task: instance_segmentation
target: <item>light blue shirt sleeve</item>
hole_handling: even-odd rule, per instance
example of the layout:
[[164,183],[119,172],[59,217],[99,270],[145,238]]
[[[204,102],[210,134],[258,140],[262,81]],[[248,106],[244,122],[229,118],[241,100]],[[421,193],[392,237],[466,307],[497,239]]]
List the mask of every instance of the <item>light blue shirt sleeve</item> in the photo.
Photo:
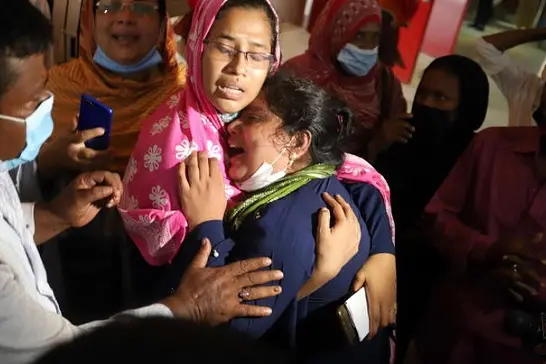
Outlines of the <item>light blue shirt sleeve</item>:
[[[111,320],[93,322],[80,326],[74,326],[61,315],[43,307],[36,298],[31,296],[24,288],[24,278],[18,277],[14,270],[0,258],[0,310],[0,320],[2,324],[0,328],[0,364],[11,364],[28,363],[36,358],[54,346],[72,339],[76,336],[117,319],[115,315]],[[156,316],[173,317],[172,312],[165,306],[160,303],[126,312],[122,315],[130,315],[138,317]]]
[[[47,277],[43,268],[39,269],[41,263],[39,254],[36,248],[26,249],[20,236],[7,221],[0,216],[0,323],[0,364],[18,364],[29,363],[54,346],[71,339],[80,334],[115,320],[116,316],[108,320],[92,322],[81,326],[73,325],[61,315],[57,306],[53,303],[54,296],[50,289],[46,291]],[[174,317],[169,308],[160,303],[134,310],[123,312],[122,315],[130,315],[140,317],[155,316]],[[22,204],[24,222],[33,221],[33,210],[34,204]]]

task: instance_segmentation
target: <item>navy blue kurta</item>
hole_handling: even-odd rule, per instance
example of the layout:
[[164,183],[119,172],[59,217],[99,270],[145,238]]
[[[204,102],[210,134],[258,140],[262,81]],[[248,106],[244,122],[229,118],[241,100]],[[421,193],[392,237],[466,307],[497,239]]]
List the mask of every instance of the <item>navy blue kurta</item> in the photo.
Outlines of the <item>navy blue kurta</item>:
[[[231,231],[223,226],[223,221],[208,221],[198,226],[189,234],[172,266],[170,283],[175,288],[183,272],[200,245],[200,240],[206,237],[210,239],[213,249],[208,266],[219,266],[254,257],[270,257],[273,261],[271,268],[284,271],[284,277],[279,283],[283,292],[278,296],[248,303],[273,308],[273,315],[262,318],[237,318],[228,323],[231,327],[255,337],[260,337],[286,347],[301,349],[315,353],[323,349],[327,351],[339,348],[344,339],[335,317],[335,310],[351,292],[351,284],[357,272],[370,255],[370,250],[374,253],[391,253],[395,250],[392,242],[389,223],[381,195],[373,186],[365,184],[343,185],[334,177],[323,179],[316,179],[284,198],[276,201],[248,216],[237,231]],[[297,301],[297,292],[311,276],[315,261],[315,237],[319,209],[326,206],[321,194],[325,192],[341,195],[353,208],[360,222],[362,233],[359,252],[340,272],[336,277],[307,298]],[[360,210],[366,215],[366,220],[362,218]],[[375,243],[371,245],[371,235]]]

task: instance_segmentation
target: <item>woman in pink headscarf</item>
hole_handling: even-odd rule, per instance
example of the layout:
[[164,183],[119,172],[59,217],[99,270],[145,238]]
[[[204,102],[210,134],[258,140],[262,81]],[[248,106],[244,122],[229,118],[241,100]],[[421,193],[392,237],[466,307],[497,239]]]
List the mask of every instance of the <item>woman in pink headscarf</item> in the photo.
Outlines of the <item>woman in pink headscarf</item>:
[[[242,192],[226,177],[224,165],[224,151],[227,147],[224,125],[232,120],[257,97],[267,76],[277,69],[280,58],[278,17],[268,0],[208,0],[200,2],[194,10],[190,31],[187,37],[188,86],[183,92],[175,94],[144,123],[138,141],[128,165],[124,179],[125,190],[120,209],[127,232],[149,265],[160,266],[167,264],[175,257],[187,233],[188,222],[181,211],[178,190],[178,165],[194,151],[200,150],[219,160],[225,181],[225,193],[229,205],[234,205]],[[394,287],[394,226],[390,212],[390,199],[387,183],[366,161],[349,155],[338,174],[339,178],[352,182],[366,182],[350,185],[351,192],[357,196],[360,188],[373,187],[378,194],[382,210],[389,218],[390,226],[373,226],[373,231],[388,230],[389,240],[371,248],[377,259],[370,259],[359,273],[355,285],[359,288],[365,283],[371,287],[372,313],[372,334],[380,323],[384,325],[392,320],[394,303],[392,291]],[[330,256],[319,251],[315,274],[321,275],[320,260]],[[328,275],[332,278],[338,273],[330,271]],[[143,274],[142,279],[155,280]],[[337,268],[344,266],[344,260]]]
[[387,149],[393,142],[402,142],[411,136],[411,125],[407,122],[406,105],[400,83],[391,71],[378,62],[378,54],[381,25],[381,9],[376,0],[331,0],[325,6],[313,28],[309,42],[309,48],[305,53],[286,62],[282,67],[293,71],[299,76],[313,81],[348,104],[355,116],[354,133],[346,151],[373,161],[378,153]]

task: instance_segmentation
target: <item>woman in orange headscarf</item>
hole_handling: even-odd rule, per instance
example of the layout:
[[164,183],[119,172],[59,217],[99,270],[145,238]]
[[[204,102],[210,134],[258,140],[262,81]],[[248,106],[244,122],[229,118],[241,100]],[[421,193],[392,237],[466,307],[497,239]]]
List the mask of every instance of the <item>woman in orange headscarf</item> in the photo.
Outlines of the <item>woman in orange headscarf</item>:
[[[54,138],[67,135],[74,130],[74,118],[78,111],[82,92],[90,95],[113,109],[114,115],[111,133],[110,157],[107,168],[116,172],[123,173],[129,157],[136,142],[142,122],[160,105],[168,100],[169,96],[178,91],[185,85],[185,67],[176,62],[176,42],[166,11],[165,0],[151,1],[130,1],[119,7],[122,2],[83,0],[80,21],[79,50],[78,58],[67,63],[53,67],[50,72],[47,86],[53,93],[55,98],[52,116],[55,122]],[[57,162],[61,161],[62,167],[79,170],[91,164],[84,157],[97,154],[89,150],[83,151],[78,157],[66,159],[67,145],[55,148],[60,152],[49,155]]]
[[406,107],[400,83],[389,69],[378,62],[378,52],[381,24],[381,10],[376,0],[331,0],[323,10],[314,27],[309,42],[309,48],[305,53],[290,60],[284,64],[283,68],[294,71],[298,76],[309,79],[337,96],[350,107],[355,117],[354,133],[347,147],[346,152],[358,155],[373,161],[376,155],[394,142],[408,136],[410,125],[404,120]]
[[[173,94],[178,93],[185,84],[185,67],[176,63],[176,44],[166,11],[164,0],[130,1],[84,0],[82,4],[78,58],[54,67],[50,72],[47,87],[55,94],[53,117],[55,124],[54,139],[42,149],[38,166],[41,176],[47,175],[57,182],[60,170],[65,171],[100,167],[99,161],[109,163],[102,167],[122,174],[138,137],[141,126]],[[121,308],[121,294],[124,290],[118,278],[122,276],[120,250],[125,237],[122,222],[114,212],[105,210],[88,225],[59,238],[60,263],[56,263],[56,270],[61,265],[67,306],[63,308],[69,318],[76,323],[107,316]],[[88,94],[112,108],[114,112],[109,152],[112,158],[103,160],[97,152],[85,147],[78,133],[74,133],[74,118],[78,111],[82,93]]]

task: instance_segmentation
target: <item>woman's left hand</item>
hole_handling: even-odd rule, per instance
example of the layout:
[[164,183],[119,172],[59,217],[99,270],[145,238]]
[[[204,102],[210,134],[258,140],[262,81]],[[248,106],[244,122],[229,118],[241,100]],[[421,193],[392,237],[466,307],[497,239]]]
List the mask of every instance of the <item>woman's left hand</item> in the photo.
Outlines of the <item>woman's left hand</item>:
[[326,208],[321,209],[319,216],[319,220],[317,229],[316,256],[315,270],[317,274],[322,274],[329,279],[333,279],[348,262],[358,253],[361,236],[361,229],[360,224],[350,205],[339,195],[333,197],[327,193],[323,193],[323,198],[332,210],[335,218],[335,225],[331,226],[331,220],[330,211]]
[[357,274],[353,283],[353,289],[355,292],[365,286],[368,300],[368,307],[370,323],[370,329],[369,338],[373,338],[377,334],[380,329],[396,322],[396,265],[395,256],[391,254],[376,254],[369,257],[369,258]]
[[330,211],[326,208],[322,208],[319,213],[316,242],[316,257],[314,269],[311,277],[302,287],[298,293],[298,300],[308,296],[320,288],[329,281],[337,276],[338,272],[358,253],[361,236],[361,229],[359,221],[349,204],[339,195],[333,197],[327,193],[323,193],[323,198],[332,210],[336,223],[332,226]]
[[198,225],[207,221],[216,220],[223,220],[227,204],[224,182],[218,160],[214,158],[208,158],[207,152],[194,152],[184,161],[179,165],[179,193],[181,206],[187,220],[190,231]]

